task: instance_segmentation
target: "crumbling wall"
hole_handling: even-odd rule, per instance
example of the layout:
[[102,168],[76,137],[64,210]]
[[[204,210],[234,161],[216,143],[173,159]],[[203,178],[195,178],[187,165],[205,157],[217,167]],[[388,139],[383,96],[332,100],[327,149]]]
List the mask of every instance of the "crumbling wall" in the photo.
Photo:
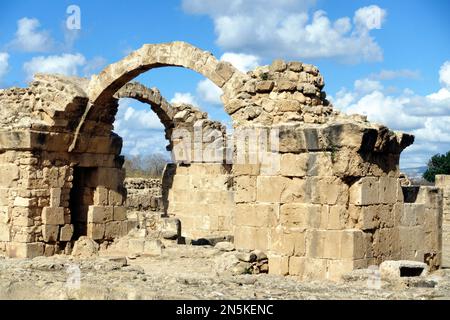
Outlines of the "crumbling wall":
[[141,178],[125,178],[124,185],[127,191],[127,196],[125,205],[127,210],[128,230],[135,228],[151,230],[155,229],[162,215],[164,215],[164,209],[162,199],[162,186],[161,179]]
[[403,210],[398,213],[402,214],[396,219],[398,224],[399,234],[399,258],[403,260],[414,260],[428,263],[432,269],[436,269],[441,265],[442,229],[442,222],[443,204],[442,191],[439,187],[419,186],[409,186],[403,188],[404,199]]
[[231,168],[229,165],[209,163],[193,163],[189,164],[170,164],[166,166],[163,178],[163,199],[166,213],[181,220],[182,236],[194,239],[210,236],[228,236],[233,235],[233,224],[235,204],[234,199],[234,193],[232,187],[232,179]]
[[442,202],[443,210],[442,218],[442,251],[441,266],[446,268],[450,268],[450,175],[436,175],[435,183],[436,187],[441,188],[442,190],[443,201]]
[[[41,208],[19,215],[33,221],[34,227],[9,225],[10,237],[23,231],[33,237],[20,240],[29,248],[39,247],[38,254],[42,254],[48,244],[63,247],[62,228],[72,224],[76,234],[80,230],[73,221],[74,212],[80,212],[89,237],[101,241],[108,241],[125,233],[127,224],[124,206],[122,139],[111,132],[120,97],[131,97],[149,103],[164,124],[175,163],[166,169],[163,181],[163,202],[166,213],[181,218],[183,232],[193,237],[233,232],[237,249],[259,249],[268,253],[270,273],[289,274],[305,278],[336,279],[346,272],[390,259],[397,259],[414,254],[417,259],[425,258],[435,244],[435,225],[427,219],[416,221],[429,241],[422,248],[401,239],[408,238],[419,226],[405,225],[414,210],[413,205],[405,204],[400,184],[399,159],[401,151],[413,142],[414,136],[392,131],[381,125],[370,123],[362,116],[348,116],[337,112],[326,98],[323,79],[317,67],[299,62],[274,61],[270,66],[259,67],[244,75],[230,64],[218,61],[209,53],[182,42],[165,44],[146,45],[119,62],[111,65],[90,80],[41,75],[27,90],[0,91],[8,109],[11,103],[25,104],[9,118],[3,114],[6,131],[1,134],[1,150],[19,152],[28,152],[33,159],[22,167],[5,169],[13,174],[13,180],[6,180],[4,189],[10,194],[16,180],[25,182],[27,192],[42,192]],[[127,83],[141,73],[160,66],[182,66],[203,74],[223,90],[224,109],[233,120],[234,133],[227,138],[223,124],[208,120],[200,110],[185,105],[171,106],[153,89]],[[59,240],[46,242],[38,236],[45,229],[58,234]],[[71,207],[72,193],[78,189],[81,206]],[[53,202],[50,192],[54,189],[55,196],[60,191],[62,202]],[[434,210],[434,200],[424,200],[425,207]],[[35,208],[34,204],[27,204],[25,208]]]

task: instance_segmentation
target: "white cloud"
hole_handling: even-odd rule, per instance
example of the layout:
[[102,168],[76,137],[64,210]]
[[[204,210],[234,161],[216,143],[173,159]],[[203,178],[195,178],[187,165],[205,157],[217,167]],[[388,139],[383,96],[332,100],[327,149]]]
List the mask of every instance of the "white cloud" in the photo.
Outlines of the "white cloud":
[[118,112],[116,116],[116,120],[114,124],[114,131],[123,138],[123,153],[131,155],[139,155],[155,153],[166,153],[165,148],[168,143],[165,138],[164,132],[164,128],[156,114],[152,111],[148,105],[136,101],[132,99],[120,99]]
[[[341,89],[334,97],[330,97],[335,107],[347,113],[355,113],[368,115],[368,120],[386,125],[392,129],[404,131],[414,134],[416,138],[414,145],[406,149],[402,154],[402,167],[424,166],[428,160],[433,154],[447,152],[450,148],[450,106],[450,91],[446,88],[442,88],[436,92],[425,96],[421,96],[408,89],[396,95],[389,95],[379,82],[373,83],[365,79],[356,81],[353,90]],[[440,79],[443,85],[447,85],[446,78],[449,60],[442,65],[440,72]]]
[[371,92],[383,89],[383,85],[378,81],[372,80],[365,78],[366,79],[356,80],[354,84],[355,90],[360,93],[364,93]]
[[[260,58],[254,55],[240,53],[226,52],[221,56],[220,60],[229,62],[240,71],[245,72],[252,70],[257,67],[260,63]],[[213,82],[208,79],[204,79],[199,82],[196,89],[197,95],[202,101],[216,105],[221,105],[222,103],[221,98],[220,98],[223,92],[220,88],[216,86]]]
[[216,43],[225,50],[243,52],[271,58],[300,58],[304,59],[321,58],[338,58],[349,62],[370,61],[380,61],[383,57],[382,50],[370,34],[371,30],[381,27],[385,19],[386,11],[376,6],[372,6],[361,8],[354,13],[353,24],[350,16],[331,21],[324,11],[315,11],[311,16],[308,11],[316,1],[301,1],[287,0],[283,1],[253,0],[244,1],[240,0],[218,0],[214,1],[200,0],[183,0],[183,8],[188,12],[198,14],[207,14],[213,19],[217,36]]
[[406,69],[401,69],[403,70],[383,70],[378,73],[371,74],[368,78],[375,80],[391,80],[400,78],[413,79],[418,79],[420,78],[420,74],[418,71]]
[[107,65],[107,61],[104,57],[98,56],[95,57],[91,59],[92,60],[87,61],[83,69],[83,75],[87,77],[89,77],[94,74],[99,72],[104,67]]
[[197,85],[197,94],[201,100],[211,104],[218,105],[222,104],[222,102],[220,98],[222,94],[222,90],[218,87],[211,81],[209,79],[205,79],[200,81]]
[[380,29],[386,17],[386,11],[375,5],[369,5],[371,6],[364,7],[357,10],[354,15],[354,22],[356,27],[358,31],[363,32],[374,29]]
[[446,61],[441,67],[439,72],[440,78],[439,78],[441,83],[449,88],[450,88],[450,61]]
[[3,78],[8,71],[9,67],[9,54],[5,52],[0,52],[0,80]]
[[170,103],[182,103],[198,106],[198,104],[194,96],[190,93],[183,93],[177,92],[173,95],[175,96],[170,100]]
[[48,32],[44,30],[40,30],[40,23],[38,19],[25,17],[17,21],[17,29],[14,40],[10,44],[14,49],[27,52],[44,52],[48,51],[52,49],[54,45],[53,41]]
[[260,64],[260,59],[258,56],[240,53],[226,52],[221,56],[220,60],[230,62],[235,67],[239,70],[243,72],[246,72],[255,68]]
[[26,72],[27,80],[31,80],[35,73],[54,73],[72,76],[78,74],[78,68],[83,66],[86,64],[86,60],[84,56],[78,53],[79,54],[68,54],[45,56],[40,56],[32,58],[30,61],[24,63],[23,67],[25,72]]

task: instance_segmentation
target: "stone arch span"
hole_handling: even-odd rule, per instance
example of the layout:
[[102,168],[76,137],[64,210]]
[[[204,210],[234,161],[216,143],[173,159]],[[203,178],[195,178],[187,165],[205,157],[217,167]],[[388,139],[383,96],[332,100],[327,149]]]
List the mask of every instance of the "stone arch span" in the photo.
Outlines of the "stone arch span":
[[223,131],[223,135],[225,138],[225,126],[217,121],[208,120],[208,114],[193,106],[188,104],[178,104],[172,105],[161,95],[158,89],[154,88],[149,88],[138,82],[129,82],[118,91],[114,96],[114,98],[129,98],[134,99],[146,104],[150,105],[151,109],[156,113],[165,130],[165,137],[169,143],[166,150],[172,151],[173,145],[172,134],[174,129],[179,128],[189,129],[189,131],[194,131],[194,126],[199,120],[205,126]]
[[86,118],[91,109],[105,106],[113,98],[117,91],[127,83],[141,74],[152,69],[157,68],[170,66],[177,67],[183,67],[197,72],[203,75],[223,90],[222,100],[225,102],[230,100],[235,94],[236,88],[242,86],[247,76],[238,70],[228,62],[218,61],[210,52],[204,51],[185,42],[170,42],[172,43],[154,44],[146,44],[123,59],[106,67],[103,71],[91,78],[87,91],[89,98],[89,102],[76,130],[74,140],[69,148],[69,152],[75,148],[77,137]]

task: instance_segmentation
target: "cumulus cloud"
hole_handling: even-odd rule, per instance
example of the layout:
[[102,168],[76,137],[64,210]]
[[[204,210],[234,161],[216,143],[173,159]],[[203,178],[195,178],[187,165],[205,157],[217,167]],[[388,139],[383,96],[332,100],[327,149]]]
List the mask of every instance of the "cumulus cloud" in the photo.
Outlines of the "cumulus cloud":
[[14,40],[9,45],[14,49],[26,52],[46,52],[52,49],[54,45],[54,43],[48,31],[42,30],[40,28],[40,23],[38,19],[25,17],[17,21],[17,29]]
[[78,53],[79,54],[68,54],[45,56],[40,56],[32,58],[30,61],[24,63],[23,68],[26,74],[27,80],[31,80],[35,73],[54,73],[72,76],[74,75],[78,75],[79,68],[85,65],[87,61],[83,55]]
[[450,61],[446,61],[441,67],[439,72],[440,78],[439,78],[441,83],[448,88],[450,88]]
[[222,102],[220,98],[222,94],[222,90],[218,87],[211,81],[209,79],[205,79],[200,81],[197,85],[197,94],[202,101],[213,104],[214,105],[220,105]]
[[338,58],[348,62],[371,61],[380,61],[383,57],[382,49],[371,35],[372,30],[381,28],[386,16],[386,11],[378,6],[372,6],[360,8],[354,13],[353,20],[349,17],[344,17],[332,21],[323,10],[316,11],[311,15],[309,11],[316,1],[302,1],[286,0],[282,1],[256,0],[240,1],[218,0],[214,1],[202,0],[183,0],[183,7],[186,12],[197,14],[207,14],[213,19],[217,36],[216,43],[224,49],[230,51],[262,55],[266,57],[275,58],[279,57],[308,59],[317,58]]
[[3,78],[8,71],[9,67],[9,54],[5,52],[0,52],[0,80]]
[[164,128],[156,114],[152,111],[148,105],[136,101],[132,99],[120,99],[119,107],[114,125],[114,131],[123,138],[123,153],[130,155],[139,155],[157,153],[166,153],[165,148],[168,143],[165,139]]
[[[255,68],[259,65],[261,60],[258,56],[254,55],[239,53],[230,52],[226,52],[221,56],[220,60],[229,62],[239,70],[243,72],[246,72]],[[222,90],[218,87],[211,81],[209,79],[205,79],[200,81],[197,85],[196,91],[198,96],[202,101],[215,105],[221,105],[222,103],[220,98],[222,94]]]
[[170,100],[170,103],[183,103],[190,104],[196,106],[198,106],[198,104],[195,97],[190,93],[185,93],[177,92],[173,95],[175,96]]
[[226,52],[221,56],[220,60],[224,61],[229,62],[239,70],[243,72],[246,72],[255,68],[260,64],[260,59],[258,56],[247,54],[240,53]]
[[[386,125],[392,129],[409,132],[416,136],[415,144],[411,147],[406,149],[402,155],[402,167],[409,167],[424,166],[429,158],[436,153],[450,150],[450,108],[450,91],[446,88],[441,88],[436,92],[423,96],[417,94],[407,89],[396,95],[388,94],[381,82],[365,79],[355,81],[354,87],[350,90],[343,87],[334,97],[330,97],[335,107],[349,114],[355,113],[367,115],[369,120]],[[448,69],[450,65],[450,61],[446,61],[442,66],[439,73],[441,83],[447,87]]]

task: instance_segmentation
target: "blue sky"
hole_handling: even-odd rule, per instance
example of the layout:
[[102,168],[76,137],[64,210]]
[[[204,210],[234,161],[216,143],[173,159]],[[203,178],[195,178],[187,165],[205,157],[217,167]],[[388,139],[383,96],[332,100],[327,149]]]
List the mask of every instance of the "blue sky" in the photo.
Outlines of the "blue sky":
[[[270,63],[275,58],[298,60],[317,65],[325,77],[326,91],[336,108],[346,112],[367,114],[370,120],[383,123],[393,129],[410,132],[416,135],[416,144],[403,152],[401,167],[423,166],[432,154],[450,151],[450,21],[447,17],[450,10],[450,1],[386,0],[359,1],[303,0],[235,0],[105,1],[43,1],[0,2],[0,87],[25,86],[35,72],[54,72],[89,76],[144,44],[182,40],[212,52],[216,57],[230,61],[243,70]],[[218,91],[200,75],[188,70],[173,68],[153,70],[137,78],[149,87],[158,87],[168,100],[192,102],[208,112],[211,118],[229,121],[217,98]],[[116,121],[116,131],[124,137],[124,152],[133,154],[163,151],[166,144],[158,120],[145,105],[129,100],[123,100]],[[73,4],[81,9],[81,29],[75,31],[66,29],[67,7]]]

